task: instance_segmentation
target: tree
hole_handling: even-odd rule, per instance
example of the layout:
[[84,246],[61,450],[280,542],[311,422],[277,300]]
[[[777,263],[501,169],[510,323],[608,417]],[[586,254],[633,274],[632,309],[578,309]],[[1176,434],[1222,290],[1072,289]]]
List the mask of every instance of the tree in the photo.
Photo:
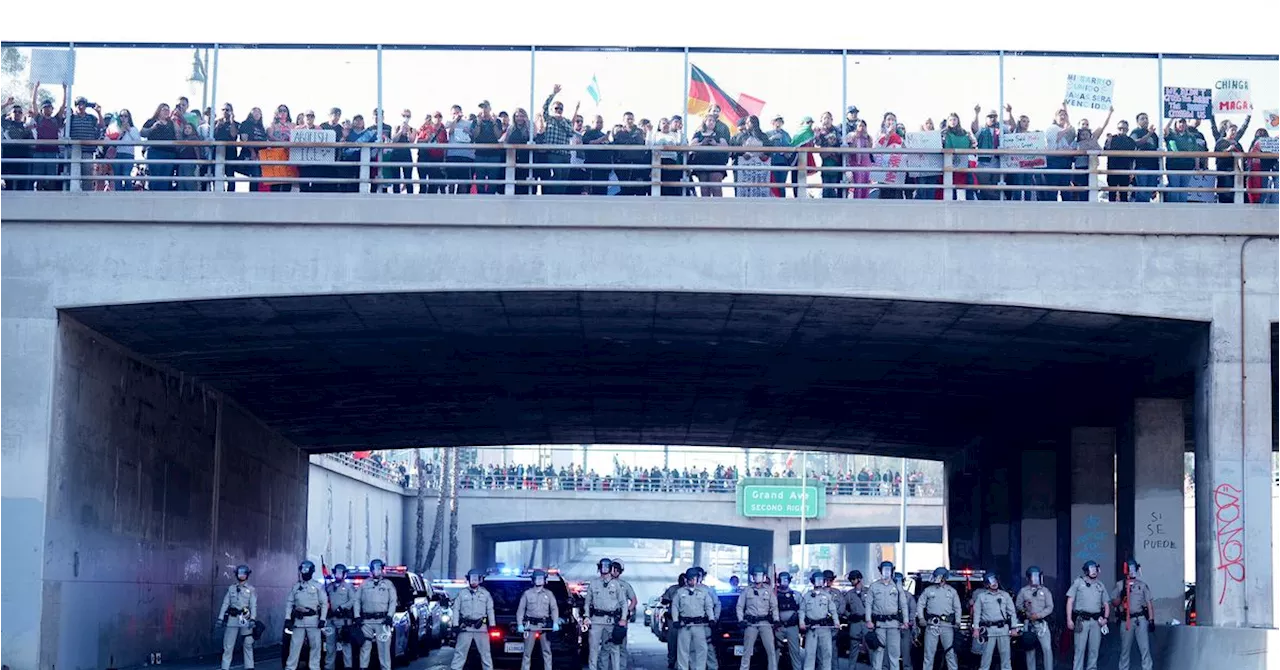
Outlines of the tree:
[[425,572],[433,565],[442,540],[445,520],[445,513],[448,505],[447,488],[445,484],[446,477],[452,456],[452,450],[444,450],[443,459],[438,486],[437,506],[431,541],[424,560],[419,567],[419,572]]
[[449,532],[449,548],[448,573],[450,577],[456,577],[458,573],[457,569],[458,521],[458,487],[460,472],[460,460],[456,452],[456,448],[450,448],[448,452],[453,452],[448,476],[450,517]]
[[[0,100],[6,100],[10,97],[25,107],[31,105],[32,84],[29,80],[28,73],[29,58],[17,47],[5,46],[0,49]],[[48,89],[42,87],[37,95],[39,99],[52,99],[53,95]],[[8,114],[7,108],[4,113]]]
[[417,484],[418,488],[416,499],[416,536],[414,546],[414,554],[417,558],[416,571],[421,574],[426,572],[426,565],[424,561],[425,539],[425,521],[426,491],[427,481],[425,475],[425,466],[421,448],[414,448],[414,461],[418,478]]

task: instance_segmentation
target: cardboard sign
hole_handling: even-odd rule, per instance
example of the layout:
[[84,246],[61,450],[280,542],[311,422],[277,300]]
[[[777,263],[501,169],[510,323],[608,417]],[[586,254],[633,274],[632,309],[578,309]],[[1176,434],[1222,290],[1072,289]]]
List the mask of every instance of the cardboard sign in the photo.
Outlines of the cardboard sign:
[[923,171],[937,173],[941,172],[943,168],[943,156],[941,155],[942,141],[941,133],[937,131],[923,131],[919,132],[908,132],[904,140],[904,148],[917,149],[932,149],[940,152],[937,154],[904,154],[903,166],[915,172]]
[[[905,154],[873,154],[873,160],[883,169],[870,172],[872,181],[882,184],[901,184],[905,183],[906,172],[900,171],[904,166]],[[880,137],[875,144],[880,150],[902,146],[901,141],[887,142],[885,137]]]
[[29,79],[32,83],[74,85],[75,55],[71,49],[33,49],[30,60],[30,72]]
[[1174,119],[1182,118],[1189,119],[1208,119],[1212,102],[1212,89],[1202,88],[1164,87],[1164,117]]
[[[301,162],[335,162],[335,148],[307,147],[296,146],[290,148],[289,160],[294,163]],[[293,129],[291,133],[291,143],[307,143],[336,142],[336,134],[334,130],[322,129]]]
[[1114,83],[1112,79],[1071,74],[1068,75],[1065,99],[1067,106],[1092,110],[1101,110],[1105,111],[1111,108]]
[[1250,88],[1250,82],[1246,79],[1226,79],[1215,82],[1213,93],[1213,108],[1216,113],[1237,113],[1246,114],[1252,111]]
[[[1045,133],[1041,131],[1036,132],[1016,133],[1006,133],[1000,137],[1000,149],[1011,149],[1043,150],[1047,147]],[[1001,157],[1001,167],[1006,169],[1015,168],[1029,169],[1046,167],[1047,161],[1045,155],[1025,155],[1005,154]]]
[[1270,136],[1268,137],[1257,139],[1257,147],[1259,151],[1273,154],[1280,153],[1280,137]]

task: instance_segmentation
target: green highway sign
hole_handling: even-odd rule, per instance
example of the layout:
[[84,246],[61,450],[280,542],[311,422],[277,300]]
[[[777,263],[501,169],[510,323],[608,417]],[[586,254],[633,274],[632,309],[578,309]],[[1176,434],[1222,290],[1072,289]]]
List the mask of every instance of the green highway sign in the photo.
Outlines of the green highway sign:
[[[752,478],[739,483],[737,490],[738,513],[746,517],[783,517],[800,518],[802,502],[805,518],[818,518],[825,510],[825,491],[821,486],[809,485],[802,488],[799,484],[800,480],[780,480],[776,478]],[[757,483],[762,479],[771,483]]]

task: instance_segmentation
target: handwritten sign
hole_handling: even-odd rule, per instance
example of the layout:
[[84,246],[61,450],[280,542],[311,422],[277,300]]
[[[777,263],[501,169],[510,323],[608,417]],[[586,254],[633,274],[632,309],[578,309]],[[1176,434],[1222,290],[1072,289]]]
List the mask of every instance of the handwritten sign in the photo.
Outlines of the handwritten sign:
[[[898,171],[904,167],[905,154],[894,154],[874,154],[874,161],[883,169],[870,172],[872,181],[882,184],[905,184],[906,172]],[[895,134],[891,142],[886,137],[882,137],[877,140],[877,148],[884,149],[904,146]]]
[[1213,109],[1218,113],[1250,113],[1253,108],[1251,103],[1250,82],[1246,79],[1224,79],[1215,82],[1213,92]]
[[1280,153],[1280,137],[1272,136],[1257,139],[1257,146],[1259,151],[1273,154]]
[[915,171],[925,171],[940,172],[943,167],[943,158],[941,154],[942,142],[941,134],[936,131],[924,131],[920,132],[908,132],[904,139],[904,148],[938,150],[939,154],[904,154],[904,166]]
[[[1042,150],[1046,148],[1046,140],[1044,131],[1016,133],[1007,133],[1000,137],[1000,149],[1015,149]],[[1042,155],[1021,155],[1007,154],[1001,156],[1001,167],[1006,169],[1013,168],[1029,169],[1046,167],[1046,157]]]
[[70,49],[33,49],[30,60],[30,81],[46,84],[61,84],[70,85],[74,84],[75,60],[75,53]]
[[[335,161],[335,149],[331,147],[325,148],[319,147],[291,146],[289,150],[289,160],[293,163],[305,162],[322,163]],[[336,142],[336,134],[334,130],[320,129],[293,129],[291,135],[291,142],[305,144],[309,143]]]
[[1068,75],[1065,99],[1067,106],[1092,110],[1108,110],[1112,105],[1112,99],[1114,83],[1112,79],[1071,74]]
[[1202,88],[1164,87],[1164,118],[1209,119],[1210,106],[1212,103],[1212,89]]

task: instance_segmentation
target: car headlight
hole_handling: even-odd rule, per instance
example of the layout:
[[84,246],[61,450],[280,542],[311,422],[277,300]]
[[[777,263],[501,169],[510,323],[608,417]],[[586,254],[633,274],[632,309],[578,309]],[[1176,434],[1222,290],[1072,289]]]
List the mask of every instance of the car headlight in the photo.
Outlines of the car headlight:
[[441,619],[442,623],[449,623],[450,621],[450,615],[448,614],[442,614]]
[[646,616],[651,616],[652,614],[652,610],[650,609],[646,609],[644,613],[645,613]]

